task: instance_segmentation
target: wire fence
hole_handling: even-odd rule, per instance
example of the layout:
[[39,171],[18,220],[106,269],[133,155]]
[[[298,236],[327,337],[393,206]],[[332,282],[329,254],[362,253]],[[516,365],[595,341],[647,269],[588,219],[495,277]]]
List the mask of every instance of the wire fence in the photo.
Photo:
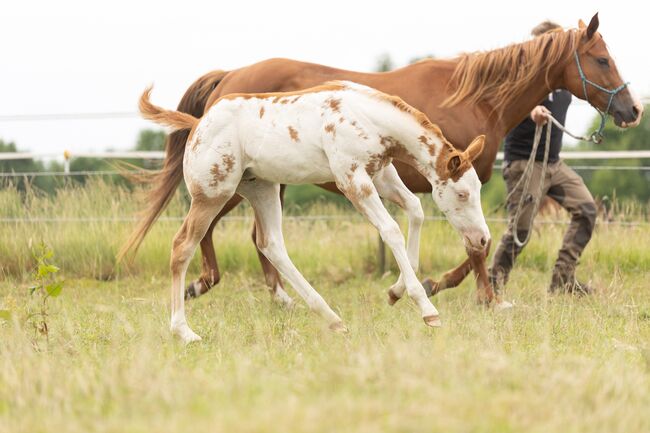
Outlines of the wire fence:
[[[47,113],[25,114],[14,114],[0,115],[0,122],[21,122],[73,120],[98,120],[121,119],[134,119],[142,117],[138,111],[112,111],[110,112],[89,112],[67,113]],[[571,103],[578,106],[587,106],[591,104],[581,99],[578,99]],[[650,103],[650,97],[643,97],[639,100],[644,104]]]
[[[75,177],[109,176],[122,175],[129,173],[143,173],[139,170],[96,170],[69,171],[69,161],[73,158],[128,159],[160,160],[164,158],[164,152],[154,151],[136,151],[128,152],[77,153],[65,152],[57,155],[64,157],[66,162],[64,171],[0,172],[0,178],[33,178],[46,176],[70,178]],[[78,218],[38,216],[24,218],[0,217],[0,223],[9,224],[68,223],[112,222],[119,223],[134,223],[138,218],[131,216],[103,217],[88,217]],[[560,153],[561,158],[567,160],[619,160],[650,159],[650,150],[646,151],[572,151]],[[601,170],[650,172],[650,166],[630,166],[606,164],[604,165],[569,165],[576,170]],[[289,221],[309,221],[362,220],[361,216],[349,215],[320,215],[300,216],[293,215],[283,217]],[[17,153],[0,153],[0,161],[5,160],[30,159],[54,156],[56,154]],[[615,220],[602,222],[608,224],[632,227],[650,225],[648,221],[630,221]],[[567,224],[566,220],[540,220],[535,221],[540,224],[562,225]],[[252,221],[251,217],[228,216],[221,219],[225,221],[232,221],[243,220]],[[507,219],[500,217],[487,217],[487,222],[507,223]],[[183,217],[160,217],[159,221],[182,221]],[[444,216],[430,216],[425,219],[431,221],[445,221]],[[503,160],[503,155],[501,151],[497,156],[497,160]],[[504,167],[500,164],[495,164],[494,168],[499,170]]]

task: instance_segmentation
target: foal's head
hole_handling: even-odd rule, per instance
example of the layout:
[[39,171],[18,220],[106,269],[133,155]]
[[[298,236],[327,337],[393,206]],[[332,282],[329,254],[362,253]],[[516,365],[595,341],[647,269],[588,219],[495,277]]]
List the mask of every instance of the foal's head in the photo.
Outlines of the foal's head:
[[481,135],[474,139],[467,149],[461,153],[450,145],[444,146],[437,158],[435,170],[438,178],[433,181],[432,190],[433,199],[452,225],[462,235],[467,250],[483,250],[487,245],[490,239],[490,234],[482,210],[480,198],[481,183],[471,162],[478,157],[484,148],[485,136]]
[[622,78],[602,36],[597,31],[599,24],[598,14],[594,14],[588,26],[580,19],[575,51],[563,72],[563,80],[567,89],[575,95],[587,101],[602,112],[612,115],[616,125],[624,128],[637,126],[641,119],[643,111],[643,105],[631,92]]

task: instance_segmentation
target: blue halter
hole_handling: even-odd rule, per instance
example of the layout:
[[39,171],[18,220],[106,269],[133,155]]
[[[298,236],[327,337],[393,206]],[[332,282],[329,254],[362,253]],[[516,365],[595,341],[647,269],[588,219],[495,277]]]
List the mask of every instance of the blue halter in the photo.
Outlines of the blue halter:
[[614,97],[628,86],[629,82],[626,82],[614,89],[607,89],[592,81],[588,80],[581,66],[577,50],[574,53],[575,60],[582,83],[585,100],[589,103],[587,88],[587,84],[591,85],[597,89],[609,95],[609,100],[606,108],[604,112],[592,104],[601,116],[601,121],[599,129],[591,134],[590,139],[597,144],[603,141],[603,132],[608,114]]

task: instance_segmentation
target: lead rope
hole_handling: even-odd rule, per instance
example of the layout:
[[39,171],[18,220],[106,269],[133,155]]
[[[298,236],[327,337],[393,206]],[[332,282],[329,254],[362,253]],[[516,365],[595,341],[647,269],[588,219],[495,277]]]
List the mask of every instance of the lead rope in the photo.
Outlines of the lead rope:
[[521,248],[526,245],[530,238],[532,230],[527,230],[525,239],[520,240],[517,228],[520,217],[524,206],[529,199],[533,198],[533,208],[528,225],[530,227],[539,207],[541,201],[544,184],[545,175],[547,170],[552,128],[553,123],[558,122],[549,115],[554,122],[548,122],[546,131],[544,155],[542,165],[538,194],[532,195],[529,192],[530,183],[534,173],[534,165],[537,153],[537,149],[541,140],[543,125],[536,126],[532,150],[523,173],[514,187],[506,197],[506,204],[514,193],[519,187],[523,180],[524,184],[514,217],[510,223],[510,229],[513,234],[513,239],[516,245]]

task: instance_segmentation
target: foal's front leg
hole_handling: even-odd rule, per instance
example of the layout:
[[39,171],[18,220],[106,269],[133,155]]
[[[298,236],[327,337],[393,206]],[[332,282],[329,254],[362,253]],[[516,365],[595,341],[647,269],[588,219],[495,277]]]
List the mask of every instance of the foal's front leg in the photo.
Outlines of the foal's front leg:
[[378,229],[383,240],[392,251],[402,275],[408,295],[413,299],[420,309],[423,320],[429,326],[440,326],[441,322],[437,310],[426,295],[425,291],[410,263],[405,246],[404,238],[397,223],[391,217],[389,213],[383,205],[370,177],[364,171],[358,170],[351,175],[344,174],[337,179],[337,184],[347,197],[361,213],[365,215],[372,224]]
[[279,185],[258,179],[253,181],[242,181],[239,186],[237,192],[243,196],[249,201],[255,212],[256,224],[258,230],[256,240],[258,248],[268,259],[271,263],[294,288],[313,311],[320,315],[329,325],[330,329],[340,332],[348,331],[340,318],[329,306],[322,297],[301,274],[289,258],[284,242],[282,231],[282,212],[279,194]]
[[[408,227],[407,244],[406,248],[409,261],[413,270],[417,273],[419,266],[419,257],[421,229],[424,221],[424,214],[420,199],[407,188],[399,176],[394,166],[390,164],[383,169],[373,178],[373,182],[380,196],[398,205],[406,212],[409,222]],[[389,304],[392,305],[403,296],[406,287],[402,273],[400,275],[397,282],[388,290],[389,300]]]

